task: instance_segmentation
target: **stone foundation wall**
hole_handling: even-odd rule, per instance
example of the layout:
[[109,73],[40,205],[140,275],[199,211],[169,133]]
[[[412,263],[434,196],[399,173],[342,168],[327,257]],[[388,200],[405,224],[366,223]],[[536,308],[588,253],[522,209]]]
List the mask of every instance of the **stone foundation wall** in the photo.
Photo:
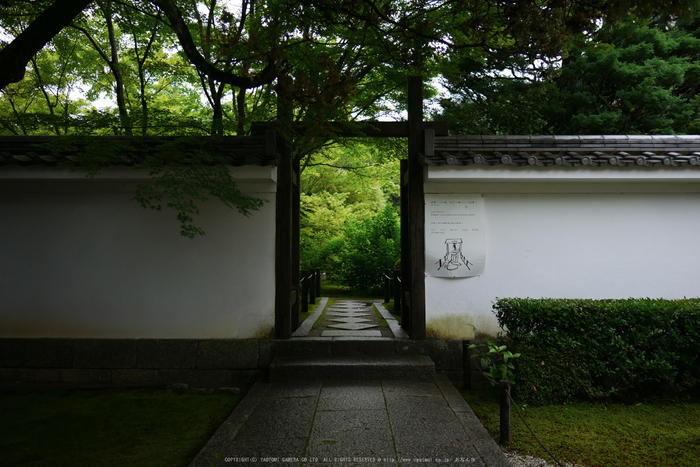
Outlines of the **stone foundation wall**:
[[[267,379],[269,365],[277,355],[290,357],[311,356],[400,355],[427,355],[434,361],[437,371],[446,373],[458,388],[462,386],[464,371],[463,349],[471,342],[456,340],[435,340],[415,341],[403,339],[369,340],[335,340],[310,338],[286,340],[258,339],[89,339],[55,338],[0,338],[0,389],[27,388],[165,387],[177,383],[184,383],[194,388],[247,387],[259,379]],[[468,362],[473,377],[478,375],[473,362]]]

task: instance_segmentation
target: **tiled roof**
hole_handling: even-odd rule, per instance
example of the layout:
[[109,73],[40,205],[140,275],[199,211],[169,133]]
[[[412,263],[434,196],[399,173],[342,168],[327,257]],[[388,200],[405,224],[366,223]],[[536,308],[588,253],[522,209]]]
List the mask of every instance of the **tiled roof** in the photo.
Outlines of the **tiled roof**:
[[[277,164],[277,155],[274,130],[262,135],[246,136],[186,138],[183,143],[185,148],[202,149],[221,158],[228,164],[233,166],[254,165],[265,166]],[[77,149],[73,150],[56,149],[55,143],[61,141],[61,136],[0,136],[0,166],[13,165],[39,165],[54,166],[68,161],[77,162],[81,153],[81,143],[76,144]],[[85,144],[106,144],[110,142],[131,142],[133,146],[147,148],[174,141],[175,137],[129,137],[106,136],[104,137],[88,137]],[[116,164],[130,166],[139,161],[139,151],[129,150],[118,156]]]
[[425,164],[434,166],[453,165],[459,166],[478,165],[543,166],[635,166],[658,167],[664,166],[677,167],[683,166],[700,168],[700,136],[692,135],[648,135],[581,136],[573,135],[541,136],[466,136],[431,137],[426,133]]

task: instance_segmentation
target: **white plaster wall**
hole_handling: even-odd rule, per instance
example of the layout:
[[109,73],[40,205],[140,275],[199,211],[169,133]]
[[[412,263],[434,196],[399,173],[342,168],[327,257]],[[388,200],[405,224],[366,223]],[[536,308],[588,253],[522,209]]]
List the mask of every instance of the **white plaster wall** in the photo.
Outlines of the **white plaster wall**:
[[478,277],[454,279],[426,277],[426,315],[428,326],[458,316],[473,323],[478,331],[493,335],[500,331],[491,307],[496,298],[517,297],[546,298],[625,298],[634,297],[677,298],[700,296],[700,195],[697,184],[693,187],[671,183],[628,184],[610,183],[563,183],[556,179],[521,184],[516,181],[484,184],[468,180],[461,183],[442,183],[429,180],[425,192],[455,193],[482,193],[485,199],[486,263],[484,274]]
[[215,201],[205,204],[195,222],[205,230],[206,235],[192,240],[182,237],[173,211],[145,211],[134,201],[128,184],[106,184],[100,181],[68,183],[33,182],[28,191],[23,191],[21,182],[0,192],[0,337],[191,338],[247,338],[272,329],[274,322],[274,256],[275,220],[274,186],[267,168],[268,182],[238,185],[249,194],[270,200],[264,207],[247,218]]

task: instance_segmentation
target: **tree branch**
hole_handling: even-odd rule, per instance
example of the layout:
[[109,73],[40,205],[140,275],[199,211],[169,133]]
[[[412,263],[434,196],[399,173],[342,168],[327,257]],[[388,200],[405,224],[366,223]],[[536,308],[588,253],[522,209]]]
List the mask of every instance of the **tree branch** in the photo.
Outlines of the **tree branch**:
[[277,62],[273,60],[255,77],[242,76],[221,70],[211,63],[201,55],[196,46],[188,28],[178,8],[175,4],[173,0],[150,0],[156,5],[161,8],[168,19],[171,27],[176,34],[185,54],[192,64],[209,77],[217,81],[238,87],[254,88],[264,84],[271,83],[277,76],[281,70],[280,70]]
[[21,81],[24,77],[27,66],[32,57],[36,55],[46,44],[90,4],[92,0],[57,0],[49,7],[9,44],[0,51],[0,90],[12,83]]

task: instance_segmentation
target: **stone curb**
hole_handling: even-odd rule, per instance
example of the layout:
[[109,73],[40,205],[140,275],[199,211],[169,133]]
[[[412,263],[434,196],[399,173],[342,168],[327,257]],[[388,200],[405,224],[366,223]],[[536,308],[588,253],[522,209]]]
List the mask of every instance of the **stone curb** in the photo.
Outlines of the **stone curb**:
[[238,433],[257,406],[260,400],[267,391],[270,385],[266,383],[257,382],[235,408],[231,414],[217,430],[212,437],[187,467],[209,467],[217,464],[225,449],[234,439]]
[[440,373],[436,377],[436,383],[446,400],[472,441],[476,450],[486,465],[490,467],[508,467],[511,465],[498,445],[491,437],[458,391],[445,375]]
[[308,317],[299,327],[292,335],[292,337],[302,337],[307,335],[311,330],[313,326],[320,316],[328,301],[329,297],[322,297],[320,303],[317,307],[313,314]]
[[398,320],[395,319],[381,303],[377,302],[372,302],[377,309],[381,315],[383,319],[385,319],[389,326],[395,338],[403,338],[408,339],[409,337],[403,328],[399,325]]

